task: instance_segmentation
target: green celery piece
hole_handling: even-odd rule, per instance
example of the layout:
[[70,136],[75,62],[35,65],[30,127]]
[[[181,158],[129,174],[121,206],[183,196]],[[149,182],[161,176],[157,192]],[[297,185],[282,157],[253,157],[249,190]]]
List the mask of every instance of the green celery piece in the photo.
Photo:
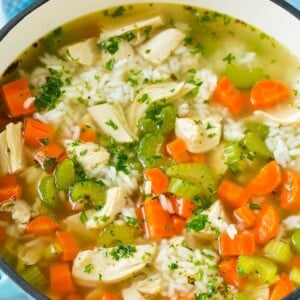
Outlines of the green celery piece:
[[245,88],[251,88],[257,81],[262,79],[265,78],[265,75],[262,68],[258,67],[251,67],[240,65],[233,63],[229,64],[228,64],[225,70],[225,74],[224,75],[228,77],[231,82],[238,88],[244,89]]
[[20,272],[20,276],[27,282],[32,286],[39,289],[43,289],[44,287],[48,285],[47,279],[45,277],[37,266],[27,266]]
[[300,268],[294,267],[293,267],[289,274],[289,279],[294,282],[298,285],[300,285]]
[[246,294],[242,292],[238,292],[238,293],[234,295],[234,300],[248,300],[249,299]]
[[104,187],[100,184],[94,181],[90,180],[85,180],[87,181],[82,181],[75,183],[71,190],[71,199],[75,202],[80,202],[85,203],[87,202],[94,205],[95,206],[102,206],[105,204],[106,198]]
[[40,182],[38,188],[40,199],[43,205],[47,206],[49,208],[53,209],[57,209],[60,205],[59,197],[58,196],[58,191],[55,184],[55,180],[53,176],[49,175],[43,177]]
[[226,144],[224,148],[224,152],[225,164],[229,167],[231,171],[235,173],[241,170],[242,152],[242,150],[240,146],[238,141],[231,141]]
[[61,254],[62,250],[59,244],[57,243],[51,243],[45,250],[43,257],[47,260],[53,260],[57,259],[60,254]]
[[239,274],[247,274],[254,273],[258,274],[261,281],[265,283],[269,283],[272,282],[277,274],[278,270],[278,268],[276,264],[270,260],[266,258],[258,256],[241,255],[238,259],[237,269]]
[[246,122],[245,123],[246,131],[251,132],[254,134],[258,135],[261,139],[265,140],[269,133],[269,127],[263,123],[262,122],[254,121],[248,121]]
[[272,158],[273,156],[274,155],[270,152],[265,143],[259,136],[251,132],[248,132],[245,137],[243,141],[244,144],[247,149],[248,150],[258,155],[263,158]]
[[274,240],[269,241],[267,245],[264,248],[264,252],[266,257],[280,264],[288,264],[292,258],[292,252],[289,244],[290,243],[279,240],[272,239]]
[[176,178],[171,178],[168,188],[168,192],[169,192],[179,197],[187,198],[188,199],[193,200],[195,196],[197,196],[201,193],[201,189],[197,186],[191,182],[187,180]]
[[58,164],[55,170],[55,174],[54,174],[57,187],[61,190],[65,191],[72,185],[76,182],[76,176],[75,167],[73,161],[70,159],[66,159],[59,164]]
[[145,133],[149,133],[157,131],[157,128],[154,121],[152,119],[146,118],[140,118],[138,121],[138,127],[140,131]]
[[296,229],[293,233],[291,237],[291,242],[293,247],[296,251],[296,252],[300,253],[300,229]]
[[168,133],[174,130],[175,128],[175,123],[177,112],[176,108],[172,105],[168,105],[168,106],[163,107],[160,114],[159,122],[158,126],[161,132],[164,134]]

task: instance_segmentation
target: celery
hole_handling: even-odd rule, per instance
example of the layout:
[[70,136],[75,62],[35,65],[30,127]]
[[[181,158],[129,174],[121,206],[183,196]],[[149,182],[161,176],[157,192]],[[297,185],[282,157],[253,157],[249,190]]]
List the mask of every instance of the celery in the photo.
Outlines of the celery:
[[258,67],[248,68],[250,67],[236,64],[228,64],[226,70],[225,69],[225,74],[234,85],[239,88],[249,88],[255,84],[255,82],[259,80],[264,78],[265,76],[262,68]]
[[293,267],[289,274],[289,279],[294,282],[298,285],[300,285],[300,268],[294,267]]
[[254,121],[248,121],[246,122],[245,123],[246,131],[255,134],[260,137],[260,138],[264,140],[268,135],[269,133],[269,127],[263,123],[262,122]]
[[247,133],[243,141],[243,142],[245,146],[249,151],[262,157],[263,158],[272,158],[273,156],[272,154],[267,147],[264,141],[257,135],[251,132],[250,132],[248,133]]
[[[184,164],[178,164],[167,169],[166,174],[171,177],[175,177],[181,179],[187,180],[194,184],[197,189],[197,194],[201,197],[208,198],[208,199],[212,197],[216,194],[216,191],[218,183],[217,177],[209,167],[203,164],[197,163],[188,163]],[[196,192],[195,188],[192,188],[192,193]]]
[[54,177],[50,175],[49,175],[42,178],[38,187],[38,190],[39,194],[42,204],[52,209],[57,209],[59,206],[59,201],[58,192],[55,183]]
[[253,273],[257,273],[262,281],[266,283],[272,282],[277,274],[278,269],[276,264],[270,260],[266,258],[258,256],[254,256],[242,255],[238,258],[238,264],[237,266],[239,274],[241,275]]
[[245,293],[239,292],[238,293],[234,295],[234,300],[248,300],[249,299]]
[[264,252],[266,257],[269,258],[274,261],[281,264],[288,264],[292,257],[292,251],[291,251],[289,243],[280,240],[276,240],[272,239],[264,248]]
[[176,178],[171,178],[168,189],[168,192],[172,193],[177,196],[189,199],[194,199],[194,197],[199,195],[201,193],[201,189],[197,186],[191,182],[187,180]]
[[76,181],[76,176],[74,164],[72,160],[70,159],[65,159],[64,161],[57,165],[55,172],[55,178],[56,184],[58,188],[65,191],[67,190],[69,186],[73,185]]
[[60,245],[56,243],[51,243],[45,250],[44,255],[43,255],[45,259],[50,260],[56,259],[61,253],[62,251]]
[[25,267],[20,273],[20,276],[31,285],[36,288],[41,289],[45,287],[48,283],[45,277],[37,266],[27,266],[29,267]]
[[177,112],[175,106],[171,105],[170,105],[163,107],[159,116],[158,124],[158,127],[163,134],[171,132],[175,127],[176,114]]
[[300,252],[300,229],[296,229],[293,233],[291,237],[291,242],[294,249],[298,252]]
[[101,184],[91,180],[87,180],[85,181],[77,182],[73,187],[71,191],[71,199],[75,202],[89,203],[95,206],[103,206],[105,203],[106,198],[105,197],[105,192],[103,187]]
[[155,132],[157,129],[155,123],[152,119],[146,118],[140,118],[138,122],[138,127],[141,132],[148,133]]
[[239,142],[235,141],[231,142],[229,142],[225,145],[224,149],[224,153],[225,163],[233,172],[237,172],[241,170],[242,152],[242,150],[239,144]]

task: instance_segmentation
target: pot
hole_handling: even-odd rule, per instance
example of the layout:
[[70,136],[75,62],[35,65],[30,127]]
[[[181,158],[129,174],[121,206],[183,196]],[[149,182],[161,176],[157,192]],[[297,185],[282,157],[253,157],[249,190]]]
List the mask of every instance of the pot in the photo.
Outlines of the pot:
[[[37,0],[20,14],[10,21],[0,32],[0,51],[1,55],[0,68],[0,74],[4,73],[14,61],[18,55],[24,51],[27,47],[46,34],[63,24],[97,10],[103,10],[112,7],[132,3],[150,2],[146,0],[112,0],[108,1],[90,0]],[[300,11],[294,8],[283,0],[184,0],[152,0],[153,3],[162,2],[197,6],[229,15],[252,25],[274,38],[289,49],[293,53],[300,56]],[[25,282],[0,258],[0,268],[20,287],[29,295],[35,299],[47,300],[47,298]],[[300,299],[300,291],[297,291],[285,299]]]

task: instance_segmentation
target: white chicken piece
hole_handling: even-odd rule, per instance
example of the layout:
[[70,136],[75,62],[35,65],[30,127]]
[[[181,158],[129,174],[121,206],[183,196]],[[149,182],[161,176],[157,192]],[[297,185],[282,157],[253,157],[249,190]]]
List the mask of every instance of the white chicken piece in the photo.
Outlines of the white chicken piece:
[[120,213],[126,202],[126,190],[121,187],[116,187],[106,190],[106,201],[103,207],[99,210],[89,210],[86,212],[88,220],[86,221],[85,225],[87,229],[103,228],[114,220],[117,214]]
[[12,218],[16,223],[20,225],[28,223],[31,217],[31,214],[30,207],[25,201],[20,199],[15,199],[17,200],[5,201],[0,207],[0,211],[9,212],[11,213]]
[[16,123],[10,123],[7,125],[5,130],[0,133],[0,157],[1,161],[0,168],[0,175],[4,175],[8,173],[16,173],[22,171],[26,165],[23,150],[23,143],[22,126],[22,122]]
[[111,104],[105,103],[89,107],[88,110],[92,118],[98,126],[106,135],[111,136],[118,142],[123,143],[129,143],[134,141],[134,135],[131,131],[126,120],[124,113],[121,107],[116,104]]
[[138,53],[146,60],[155,65],[158,65],[165,61],[184,39],[186,35],[181,31],[175,28],[169,28],[159,33],[143,44],[137,48]]
[[79,63],[83,65],[90,66],[91,66],[97,62],[100,58],[100,53],[99,49],[97,45],[97,38],[90,38],[83,41],[67,46],[67,50],[71,58]]
[[186,143],[188,151],[195,153],[202,153],[207,152],[212,149],[220,143],[221,135],[221,118],[217,117],[210,117],[204,120],[198,120],[194,118],[177,118],[175,124],[175,132],[176,136],[182,138]]
[[160,293],[162,288],[162,279],[160,274],[158,273],[153,273],[155,274],[148,275],[144,280],[140,280],[136,282],[135,286],[138,291],[144,294],[155,295]]
[[[119,282],[135,275],[151,263],[157,248],[156,244],[145,244],[147,245],[127,246],[122,246],[107,248],[96,248],[93,250],[80,251],[73,263],[72,274],[75,281],[80,285],[93,287],[103,283],[109,284]],[[89,272],[85,272],[88,265]]]
[[119,49],[118,50],[116,53],[112,54],[109,53],[104,51],[101,52],[101,61],[104,66],[110,59],[114,59],[116,62],[121,60],[124,59],[129,58],[134,56],[134,50],[130,44],[130,43],[124,40],[121,40],[118,44]]
[[124,300],[145,300],[145,299],[139,292],[136,288],[132,287],[127,287],[129,288],[122,289],[122,296]]
[[93,177],[97,173],[97,169],[101,168],[102,166],[106,165],[109,159],[110,155],[106,149],[95,143],[91,142],[87,142],[83,143],[78,141],[70,140],[65,140],[65,146],[69,157],[75,157],[82,167],[88,176]]

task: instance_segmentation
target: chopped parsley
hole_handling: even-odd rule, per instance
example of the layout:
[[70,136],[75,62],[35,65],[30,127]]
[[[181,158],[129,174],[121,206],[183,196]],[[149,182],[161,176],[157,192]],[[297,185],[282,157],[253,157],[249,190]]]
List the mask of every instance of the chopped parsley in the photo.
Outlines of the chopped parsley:
[[142,95],[138,100],[138,102],[144,103],[150,100],[149,95],[146,93]]
[[139,228],[140,224],[138,219],[133,217],[126,216],[127,220],[127,224],[133,227],[138,228]]
[[112,128],[112,129],[117,130],[118,128],[117,124],[115,123],[110,119],[106,122],[104,123]]
[[111,17],[115,18],[123,15],[125,11],[125,8],[122,6],[121,6],[117,8],[112,12]]
[[174,263],[171,263],[169,266],[169,267],[172,271],[178,269],[179,265],[178,267],[178,264]]
[[137,252],[136,247],[128,245],[129,246],[119,245],[118,247],[114,247],[109,253],[110,256],[114,259],[118,261],[121,259],[125,258],[129,258],[134,256],[134,252],[135,254]]
[[255,203],[249,203],[249,208],[252,210],[260,210],[261,208],[259,204]]
[[122,37],[124,37],[122,38],[129,42],[135,39],[136,37],[135,33],[130,31],[130,32],[125,33]]
[[107,62],[105,68],[106,66],[106,69],[111,71],[111,69],[112,71],[116,62],[114,58],[113,58],[108,61]]
[[92,264],[87,264],[84,268],[84,272],[89,274],[93,271],[94,267],[94,265]]
[[99,48],[105,52],[107,52],[113,55],[114,54],[119,50],[119,44],[121,40],[121,38],[116,36],[112,36],[114,37],[111,37],[106,40],[102,40],[98,45]]
[[232,63],[232,60],[233,62],[236,58],[232,53],[228,53],[230,54],[227,54],[227,56],[225,56],[222,60],[227,62],[228,64]]
[[88,218],[84,210],[80,213],[79,219],[80,218],[81,223],[84,224],[87,222]]
[[198,232],[204,229],[208,220],[208,216],[204,214],[199,214],[189,219],[187,224],[186,227],[186,228],[188,232],[193,231]]

